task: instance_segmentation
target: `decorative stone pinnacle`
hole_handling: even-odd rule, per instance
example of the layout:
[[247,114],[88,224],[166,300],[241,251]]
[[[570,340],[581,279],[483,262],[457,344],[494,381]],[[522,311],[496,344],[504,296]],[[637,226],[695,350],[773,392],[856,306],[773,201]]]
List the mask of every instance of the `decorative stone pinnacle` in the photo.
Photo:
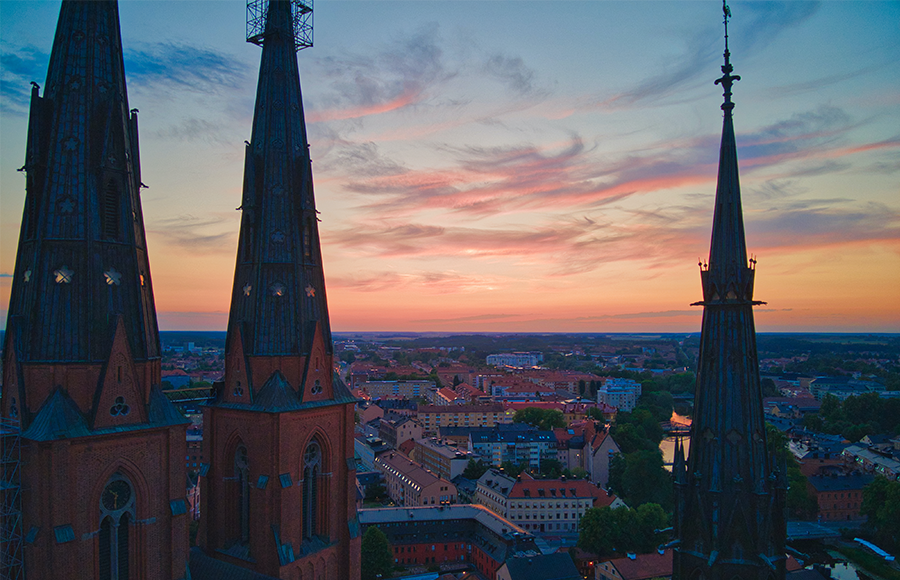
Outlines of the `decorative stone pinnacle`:
[[731,100],[732,93],[731,89],[734,82],[742,79],[739,75],[732,75],[733,67],[730,62],[730,52],[728,48],[728,20],[731,16],[731,12],[725,0],[723,0],[723,8],[725,36],[724,64],[721,68],[723,76],[715,81],[715,84],[722,84],[723,88],[724,104],[720,107],[729,114],[735,105]]

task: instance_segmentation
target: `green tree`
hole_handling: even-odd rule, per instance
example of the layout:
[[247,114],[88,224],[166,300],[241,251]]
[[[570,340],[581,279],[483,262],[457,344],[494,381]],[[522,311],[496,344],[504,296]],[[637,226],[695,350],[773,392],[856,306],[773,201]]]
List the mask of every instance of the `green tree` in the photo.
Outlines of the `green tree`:
[[792,517],[800,519],[805,519],[813,517],[818,509],[816,497],[810,493],[807,483],[807,478],[801,471],[797,459],[789,452],[787,436],[772,425],[766,423],[766,435],[768,448],[774,451],[774,462],[776,466],[787,464],[787,475],[789,488],[786,497],[786,506]]
[[603,414],[597,407],[593,407],[588,409],[586,414],[588,418],[603,422],[605,421]]
[[394,559],[390,544],[386,535],[377,526],[372,526],[367,529],[362,538],[361,545],[361,558],[362,580],[375,580],[379,578],[391,578],[393,569]]
[[524,471],[530,467],[527,463],[516,464],[510,461],[503,461],[500,466],[504,473],[506,475],[510,477],[515,478]]
[[558,479],[562,473],[562,466],[559,460],[546,458],[541,460],[540,467],[540,473],[541,477],[549,479]]
[[380,482],[376,482],[366,487],[366,491],[365,498],[366,501],[380,501],[387,496],[386,489],[384,484]]
[[608,507],[587,509],[580,521],[578,547],[584,550],[597,554],[601,557],[607,557],[628,552],[649,552],[657,546],[660,538],[657,531],[666,527],[668,518],[661,506],[653,504],[646,504],[636,509],[625,507],[612,509]]
[[621,478],[623,500],[630,505],[636,507],[648,503],[656,503],[670,510],[673,505],[673,491],[671,475],[664,467],[661,451],[657,450],[642,450],[626,455],[625,460],[625,468]]
[[513,422],[518,423],[525,423],[536,427],[541,430],[551,430],[555,428],[561,428],[566,426],[565,417],[561,411],[554,409],[542,409],[534,407],[528,407],[516,411],[513,417]]
[[769,378],[763,378],[760,383],[761,388],[763,397],[776,397],[781,396],[780,390],[777,387],[773,379]]
[[617,453],[610,459],[609,466],[609,473],[607,485],[608,489],[620,497],[624,495],[623,484],[624,473],[627,466],[625,455]]
[[860,511],[861,514],[868,516],[867,526],[873,531],[876,542],[884,548],[890,550],[900,550],[900,481],[890,481],[884,477],[879,475],[867,486],[863,490],[863,500]]
[[486,465],[480,460],[469,459],[466,467],[462,473],[462,477],[472,480],[477,480],[488,470],[489,466]]

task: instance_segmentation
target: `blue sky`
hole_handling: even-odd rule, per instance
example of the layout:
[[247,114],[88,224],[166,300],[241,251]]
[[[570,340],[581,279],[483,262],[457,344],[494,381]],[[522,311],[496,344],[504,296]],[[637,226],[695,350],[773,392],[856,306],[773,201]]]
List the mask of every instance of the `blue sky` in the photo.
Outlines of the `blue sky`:
[[[721,3],[711,2],[529,1],[319,1],[315,6],[315,46],[299,54],[332,319],[337,330],[576,331],[698,331],[700,311],[686,306],[700,295],[696,258],[707,255],[721,123],[719,73],[722,49]],[[730,46],[737,75],[735,113],[749,251],[758,255],[757,297],[769,303],[757,311],[757,327],[769,331],[900,331],[900,2],[731,2]],[[238,227],[243,148],[250,131],[260,48],[245,42],[245,2],[125,0],[119,3],[130,105],[140,109],[143,203],[161,328],[225,329]],[[0,15],[0,306],[6,309],[24,193],[21,167],[30,80],[43,84],[60,2],[2,1]]]

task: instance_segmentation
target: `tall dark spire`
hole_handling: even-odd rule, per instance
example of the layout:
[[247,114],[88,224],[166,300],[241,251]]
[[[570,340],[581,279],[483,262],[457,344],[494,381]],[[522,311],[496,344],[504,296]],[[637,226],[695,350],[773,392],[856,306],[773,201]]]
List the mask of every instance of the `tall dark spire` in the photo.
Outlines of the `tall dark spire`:
[[262,42],[263,46],[251,142],[247,146],[240,236],[229,324],[230,342],[239,325],[243,331],[244,353],[249,356],[279,356],[309,353],[314,326],[318,323],[330,353],[331,340],[317,223],[309,149],[304,118],[290,2],[273,0],[269,6]]
[[686,580],[690,578],[758,580],[784,579],[784,510],[785,474],[774,466],[767,447],[752,306],[761,303],[752,299],[756,260],[747,260],[741,205],[737,155],[732,115],[732,84],[741,77],[734,75],[727,43],[727,24],[730,11],[723,1],[726,30],[723,76],[715,82],[724,89],[724,118],[709,263],[700,265],[704,300],[695,304],[704,306],[689,460],[678,459],[673,467],[676,491],[675,530],[678,541],[675,553],[673,579]]
[[[117,2],[113,1],[63,0],[43,95],[36,83],[33,87],[25,161],[26,183],[25,207],[12,286],[4,354],[2,416],[20,421],[23,463],[17,473],[21,479],[21,529],[28,533],[23,568],[29,578],[54,578],[71,569],[102,578],[184,578],[187,555],[187,517],[184,513],[186,428],[188,423],[161,392],[160,346],[139,194],[141,179],[138,152],[137,111],[128,108]],[[15,576],[0,560],[0,577]],[[0,527],[6,533],[9,512],[4,510]]]
[[[128,110],[117,3],[112,1],[80,2],[65,0],[62,5],[43,97],[36,83],[33,87],[25,167],[27,177],[25,206],[8,314],[6,362],[14,355],[16,365],[47,364],[77,364],[102,365],[107,361],[119,319],[134,363],[158,362],[160,346],[139,194],[141,183],[138,149],[137,110]],[[49,388],[61,386],[69,391],[83,411],[92,408],[93,387],[81,384],[84,380],[63,374]],[[22,397],[22,417],[26,425],[49,393],[33,391]],[[147,401],[150,384],[159,382],[157,371],[155,381],[148,375],[141,396]],[[69,386],[69,378],[80,382]]]
[[[204,408],[204,443],[210,449],[208,469],[201,475],[204,521],[197,539],[207,554],[272,577],[332,577],[359,580],[360,528],[353,499],[356,478],[353,460],[354,398],[333,370],[333,349],[328,315],[309,154],[295,48],[309,45],[293,23],[312,13],[310,0],[253,0],[247,4],[252,20],[250,41],[263,46],[251,142],[247,145],[240,235],[225,355],[225,377],[216,387],[216,400]],[[258,21],[265,14],[264,26]]]

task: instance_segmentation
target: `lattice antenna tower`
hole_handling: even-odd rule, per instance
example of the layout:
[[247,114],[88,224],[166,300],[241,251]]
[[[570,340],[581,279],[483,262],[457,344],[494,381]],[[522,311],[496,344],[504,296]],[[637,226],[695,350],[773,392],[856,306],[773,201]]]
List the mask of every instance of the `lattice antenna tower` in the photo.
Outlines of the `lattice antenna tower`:
[[[299,51],[313,46],[313,0],[290,0],[294,35],[295,50]],[[265,40],[265,34],[266,18],[268,11],[269,0],[247,0],[247,21],[246,28],[247,42],[253,43],[262,46]]]

